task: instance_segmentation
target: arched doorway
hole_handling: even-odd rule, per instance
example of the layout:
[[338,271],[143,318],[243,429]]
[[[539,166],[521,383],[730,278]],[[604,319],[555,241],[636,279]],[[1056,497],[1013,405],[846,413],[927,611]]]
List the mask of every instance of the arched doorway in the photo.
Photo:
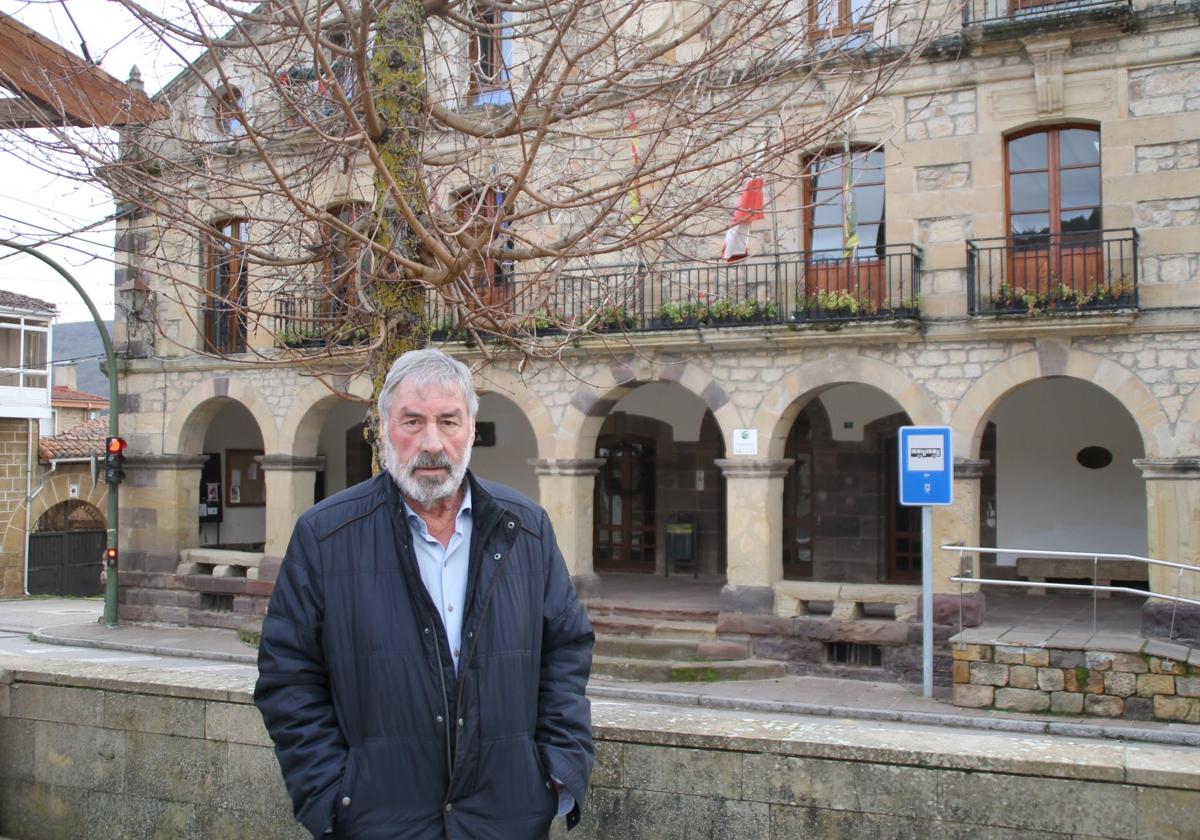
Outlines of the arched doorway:
[[83,500],[69,500],[53,506],[40,516],[29,537],[29,567],[28,588],[31,595],[92,596],[103,592],[100,576],[103,552],[106,546],[106,519],[99,509]]
[[783,455],[793,461],[785,477],[783,508],[783,569],[785,579],[865,583],[888,582],[906,583],[920,580],[920,517],[898,504],[896,474],[898,429],[911,421],[892,398],[872,386],[847,384],[830,387],[807,402],[790,427]]
[[242,403],[226,398],[218,398],[220,403],[204,430],[202,452],[208,457],[201,474],[199,499],[204,503],[200,513],[200,544],[206,547],[255,552],[262,551],[265,543],[265,477],[259,458],[264,455],[262,435],[253,415]]
[[539,498],[538,480],[531,461],[537,458],[537,441],[531,424],[519,406],[511,400],[495,392],[480,392],[479,397],[479,409],[476,421],[476,437],[471,456],[471,469],[476,476],[502,483],[522,493],[536,502]]

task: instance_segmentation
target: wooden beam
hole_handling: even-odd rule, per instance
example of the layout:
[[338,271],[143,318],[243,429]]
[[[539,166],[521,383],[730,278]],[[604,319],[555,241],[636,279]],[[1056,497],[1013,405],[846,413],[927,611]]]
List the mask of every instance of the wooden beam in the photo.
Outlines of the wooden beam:
[[[166,115],[166,110],[144,94],[119,81],[98,67],[85,61],[7,15],[0,14],[0,84],[24,99],[26,118],[38,118],[36,123],[20,123],[19,128],[40,125],[92,127],[101,126],[120,126],[132,123],[144,124]],[[11,127],[7,117],[17,117],[18,105],[4,105],[4,116],[0,118],[0,127]]]

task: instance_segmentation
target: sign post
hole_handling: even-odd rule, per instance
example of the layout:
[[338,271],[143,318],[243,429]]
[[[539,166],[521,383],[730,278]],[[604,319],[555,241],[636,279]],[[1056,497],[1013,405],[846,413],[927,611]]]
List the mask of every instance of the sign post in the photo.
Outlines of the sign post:
[[953,503],[953,454],[950,427],[908,426],[899,429],[899,496],[901,505],[922,507],[922,608],[923,692],[926,697],[933,696],[933,640],[932,599],[933,582],[932,535],[932,506],[947,506]]

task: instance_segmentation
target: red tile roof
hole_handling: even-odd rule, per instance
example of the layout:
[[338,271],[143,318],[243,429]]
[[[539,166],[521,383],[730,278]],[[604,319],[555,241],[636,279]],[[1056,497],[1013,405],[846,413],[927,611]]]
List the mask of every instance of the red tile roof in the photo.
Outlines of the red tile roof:
[[83,404],[89,407],[103,408],[109,406],[109,401],[106,397],[73,389],[66,386],[55,386],[52,388],[51,401],[52,405],[57,406],[73,403]]
[[0,289],[0,308],[15,310],[42,312],[53,314],[57,312],[55,305],[39,299],[6,290]]
[[95,453],[102,453],[109,428],[108,418],[98,418],[81,423],[54,436],[42,437],[39,443],[39,456],[42,461],[48,461],[56,459],[85,458]]

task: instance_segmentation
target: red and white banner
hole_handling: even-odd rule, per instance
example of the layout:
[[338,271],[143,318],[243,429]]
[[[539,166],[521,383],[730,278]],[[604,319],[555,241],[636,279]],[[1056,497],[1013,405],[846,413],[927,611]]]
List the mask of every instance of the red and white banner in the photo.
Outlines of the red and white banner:
[[764,204],[762,179],[758,177],[751,177],[746,182],[733,215],[731,224],[726,233],[722,258],[730,263],[748,257],[751,222],[765,218],[763,211]]

